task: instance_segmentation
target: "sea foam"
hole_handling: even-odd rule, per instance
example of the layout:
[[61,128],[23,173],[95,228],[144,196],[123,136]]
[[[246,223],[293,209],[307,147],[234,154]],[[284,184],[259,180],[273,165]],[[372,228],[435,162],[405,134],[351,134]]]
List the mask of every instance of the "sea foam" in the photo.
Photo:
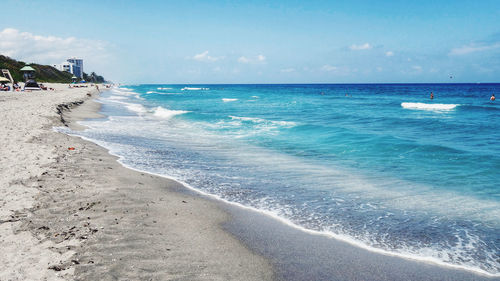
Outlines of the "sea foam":
[[188,87],[183,87],[185,88],[180,89],[184,91],[185,90],[209,90],[209,88],[204,88]]
[[408,102],[404,102],[400,105],[404,108],[410,109],[427,110],[451,110],[456,108],[460,104],[436,104],[418,103]]
[[190,111],[178,110],[172,110],[166,109],[160,106],[157,106],[153,111],[153,116],[163,119],[169,119],[173,117],[174,116],[184,114],[189,112]]
[[123,103],[128,110],[141,114],[143,114],[147,112],[148,111],[143,105],[130,103]]
[[233,116],[229,116],[232,120],[236,120],[248,122],[257,123],[269,123],[275,125],[287,127],[292,127],[297,125],[295,122],[291,121],[278,121],[268,120],[260,118],[252,117],[243,117]]
[[153,108],[148,108],[144,106],[139,104],[120,102],[120,103],[124,104],[127,109],[138,114],[139,116],[148,117],[152,117],[160,119],[169,119],[177,115],[188,113],[190,111],[178,110],[172,110],[164,108],[160,106]]

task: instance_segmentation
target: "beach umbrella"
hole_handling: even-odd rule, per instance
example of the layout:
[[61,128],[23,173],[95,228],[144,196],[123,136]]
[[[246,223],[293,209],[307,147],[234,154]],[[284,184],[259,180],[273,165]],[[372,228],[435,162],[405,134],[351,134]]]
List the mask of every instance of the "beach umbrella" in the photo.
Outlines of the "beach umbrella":
[[0,82],[2,83],[6,82],[10,83],[10,80],[4,77],[1,77],[0,75]]
[[86,81],[85,80],[81,80],[80,83],[86,83]]

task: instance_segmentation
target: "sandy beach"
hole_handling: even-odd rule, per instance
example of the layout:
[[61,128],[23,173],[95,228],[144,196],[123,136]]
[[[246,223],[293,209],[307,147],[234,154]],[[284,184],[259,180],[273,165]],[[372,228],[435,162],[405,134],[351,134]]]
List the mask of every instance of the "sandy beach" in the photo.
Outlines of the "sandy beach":
[[54,127],[69,126],[73,131],[86,129],[78,121],[87,118],[99,118],[100,103],[93,100],[100,95],[94,88],[69,89],[66,85],[50,84],[56,91],[22,92],[1,92],[0,99],[2,120],[0,129],[2,141],[0,164],[2,168],[0,182],[0,247],[3,251],[0,257],[0,280],[437,280],[499,280],[468,271],[376,253],[321,235],[311,235],[258,212],[213,200],[194,192],[175,181],[125,168],[105,149],[87,140],[57,132]]
[[69,89],[66,85],[50,84],[56,91],[22,92],[0,92],[1,115],[0,136],[2,140],[0,163],[1,168],[0,187],[0,247],[3,251],[0,257],[0,280],[273,280],[273,272],[269,262],[251,251],[220,226],[230,217],[216,203],[191,193],[174,181],[127,169],[120,165],[105,149],[85,140],[55,132],[52,127],[68,125],[75,129],[82,129],[75,121],[85,118],[95,118],[100,105],[92,100],[99,94],[94,88]]

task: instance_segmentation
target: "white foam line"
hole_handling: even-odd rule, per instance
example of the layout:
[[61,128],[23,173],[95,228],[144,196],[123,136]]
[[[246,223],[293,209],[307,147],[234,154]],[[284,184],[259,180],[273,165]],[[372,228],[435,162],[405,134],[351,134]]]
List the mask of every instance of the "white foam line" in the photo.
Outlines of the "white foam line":
[[454,109],[458,106],[460,105],[456,104],[432,104],[420,103],[408,102],[404,102],[400,105],[404,108],[411,109],[430,110],[450,110]]
[[291,220],[281,217],[272,211],[258,209],[254,207],[246,206],[240,203],[230,201],[213,194],[200,190],[174,177],[166,175],[150,172],[129,166],[121,161],[124,157],[120,155],[113,153],[107,148],[99,143],[99,141],[75,134],[65,133],[68,135],[78,137],[87,141],[92,142],[106,149],[108,153],[118,158],[117,162],[124,167],[135,171],[165,178],[175,181],[181,184],[185,187],[200,194],[223,202],[227,204],[268,216],[288,226],[309,234],[329,237],[372,252],[388,256],[392,256],[427,263],[432,263],[441,266],[456,269],[470,271],[479,274],[491,277],[500,277],[500,273],[494,274],[481,269],[462,265],[451,264],[433,257],[426,257],[405,253],[392,252],[367,245],[346,235],[339,234],[328,231],[320,231],[308,229],[293,223]]

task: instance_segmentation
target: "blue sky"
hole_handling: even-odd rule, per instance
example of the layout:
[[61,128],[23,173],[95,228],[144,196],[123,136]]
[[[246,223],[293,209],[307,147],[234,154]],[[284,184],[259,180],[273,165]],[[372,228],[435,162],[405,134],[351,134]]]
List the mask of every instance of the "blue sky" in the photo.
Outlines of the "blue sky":
[[95,71],[116,82],[133,83],[366,83],[389,82],[500,82],[500,1],[291,1],[49,1],[2,0],[4,13],[0,21],[0,52],[22,60],[44,63],[59,63],[68,55],[84,58],[86,72]]

